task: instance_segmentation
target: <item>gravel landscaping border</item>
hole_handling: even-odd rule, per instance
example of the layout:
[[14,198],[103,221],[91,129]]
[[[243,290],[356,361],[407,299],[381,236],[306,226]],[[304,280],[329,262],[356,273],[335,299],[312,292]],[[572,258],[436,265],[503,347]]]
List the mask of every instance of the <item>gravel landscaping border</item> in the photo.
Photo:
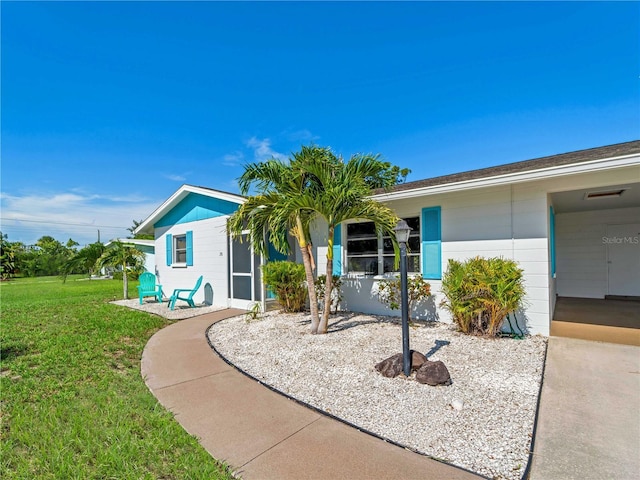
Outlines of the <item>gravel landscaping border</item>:
[[171,310],[168,305],[168,301],[160,303],[155,300],[149,300],[145,299],[141,305],[138,298],[125,300],[116,300],[110,303],[154,314],[172,320],[179,320],[193,317],[225,309],[227,307],[211,305],[197,305],[194,307],[190,307],[183,302],[179,303]]
[[451,386],[431,387],[409,379],[382,377],[373,367],[380,361],[402,350],[400,318],[349,313],[332,316],[328,335],[309,335],[310,315],[269,312],[256,321],[248,322],[245,316],[234,317],[214,324],[207,331],[208,340],[213,349],[232,365],[271,388],[366,432],[403,447],[491,478],[520,479],[527,470],[544,364],[547,338],[539,336],[529,336],[522,340],[506,338],[490,339],[462,335],[452,325],[433,322],[416,324],[410,328],[411,348],[426,354],[430,360],[441,360],[447,365],[453,381]]

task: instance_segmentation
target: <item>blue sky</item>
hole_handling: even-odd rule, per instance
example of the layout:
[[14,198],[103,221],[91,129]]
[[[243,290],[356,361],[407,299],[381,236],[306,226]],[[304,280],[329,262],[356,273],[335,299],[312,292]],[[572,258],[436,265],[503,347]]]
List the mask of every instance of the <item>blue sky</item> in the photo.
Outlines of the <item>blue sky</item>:
[[189,2],[1,2],[1,34],[1,228],[11,241],[33,242],[46,234],[65,242],[70,237],[84,245],[96,240],[99,229],[102,241],[126,234],[133,221],[145,218],[184,183],[235,192],[243,164],[275,156],[283,158],[310,142],[330,147],[346,157],[357,152],[382,154],[389,162],[412,169],[408,181],[640,138],[640,4],[633,2],[421,2],[320,2]]

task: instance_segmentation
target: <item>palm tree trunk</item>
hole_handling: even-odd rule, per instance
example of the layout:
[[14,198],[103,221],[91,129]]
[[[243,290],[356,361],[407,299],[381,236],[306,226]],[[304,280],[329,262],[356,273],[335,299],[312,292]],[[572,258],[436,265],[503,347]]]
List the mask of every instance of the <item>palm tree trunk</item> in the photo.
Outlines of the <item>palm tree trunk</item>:
[[306,278],[308,288],[308,292],[310,304],[311,322],[311,333],[314,334],[318,332],[319,319],[318,312],[318,307],[314,281],[309,252],[307,248],[301,246],[300,248],[302,255],[303,264],[305,268]]
[[127,266],[125,262],[123,265],[123,296],[126,301],[128,298],[128,283],[127,270]]
[[332,290],[333,264],[333,241],[334,229],[330,227],[329,229],[327,255],[326,277],[325,290],[324,307],[319,327],[317,333],[322,334],[326,334],[328,329],[328,321],[331,308],[332,298],[331,294]]
[[296,219],[297,225],[297,236],[300,249],[305,270],[310,305],[311,323],[311,333],[315,335],[318,331],[319,320],[317,299],[314,280],[312,262],[309,245],[305,237],[300,218]]

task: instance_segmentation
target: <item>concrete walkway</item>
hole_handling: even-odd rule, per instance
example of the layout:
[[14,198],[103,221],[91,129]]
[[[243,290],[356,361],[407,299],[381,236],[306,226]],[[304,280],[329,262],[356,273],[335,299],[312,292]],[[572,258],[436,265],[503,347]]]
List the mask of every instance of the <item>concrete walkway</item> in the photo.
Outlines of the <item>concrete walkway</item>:
[[575,479],[585,480],[618,479],[624,480],[640,479],[640,347],[557,337],[550,337],[549,341],[543,386],[535,439],[533,459],[530,478],[534,480],[552,480]]
[[302,406],[248,378],[226,363],[209,347],[205,335],[206,329],[215,322],[243,312],[230,309],[179,321],[156,333],[146,345],[142,358],[142,374],[150,390],[164,406],[174,413],[177,421],[191,434],[199,438],[200,442],[213,457],[229,464],[244,480],[331,479],[367,480],[376,479],[434,479],[469,480],[482,478],[466,471],[444,464],[385,442]]

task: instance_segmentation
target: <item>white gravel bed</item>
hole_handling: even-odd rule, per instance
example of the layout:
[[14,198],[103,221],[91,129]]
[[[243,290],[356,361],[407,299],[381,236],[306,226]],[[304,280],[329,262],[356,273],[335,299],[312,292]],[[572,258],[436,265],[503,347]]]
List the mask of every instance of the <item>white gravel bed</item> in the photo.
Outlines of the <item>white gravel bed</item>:
[[209,332],[210,341],[225,358],[242,370],[289,395],[371,432],[420,452],[489,477],[508,479],[521,479],[527,464],[546,346],[546,337],[530,336],[522,340],[506,338],[488,339],[464,335],[455,331],[452,325],[439,323],[419,324],[410,328],[411,348],[426,354],[430,360],[443,360],[450,373],[453,385],[434,387],[398,377],[393,379],[383,377],[373,368],[377,362],[402,351],[401,325],[398,318],[349,313],[332,316],[328,335],[309,335],[310,315],[270,312],[249,323],[243,315],[214,324]]
[[155,300],[144,299],[142,304],[139,303],[139,298],[124,300],[117,300],[110,303],[127,307],[133,309],[139,310],[158,315],[168,319],[177,320],[189,318],[224,309],[227,307],[212,305],[197,305],[194,307],[190,307],[184,302],[178,300],[173,311],[168,307],[168,300],[160,303]]

